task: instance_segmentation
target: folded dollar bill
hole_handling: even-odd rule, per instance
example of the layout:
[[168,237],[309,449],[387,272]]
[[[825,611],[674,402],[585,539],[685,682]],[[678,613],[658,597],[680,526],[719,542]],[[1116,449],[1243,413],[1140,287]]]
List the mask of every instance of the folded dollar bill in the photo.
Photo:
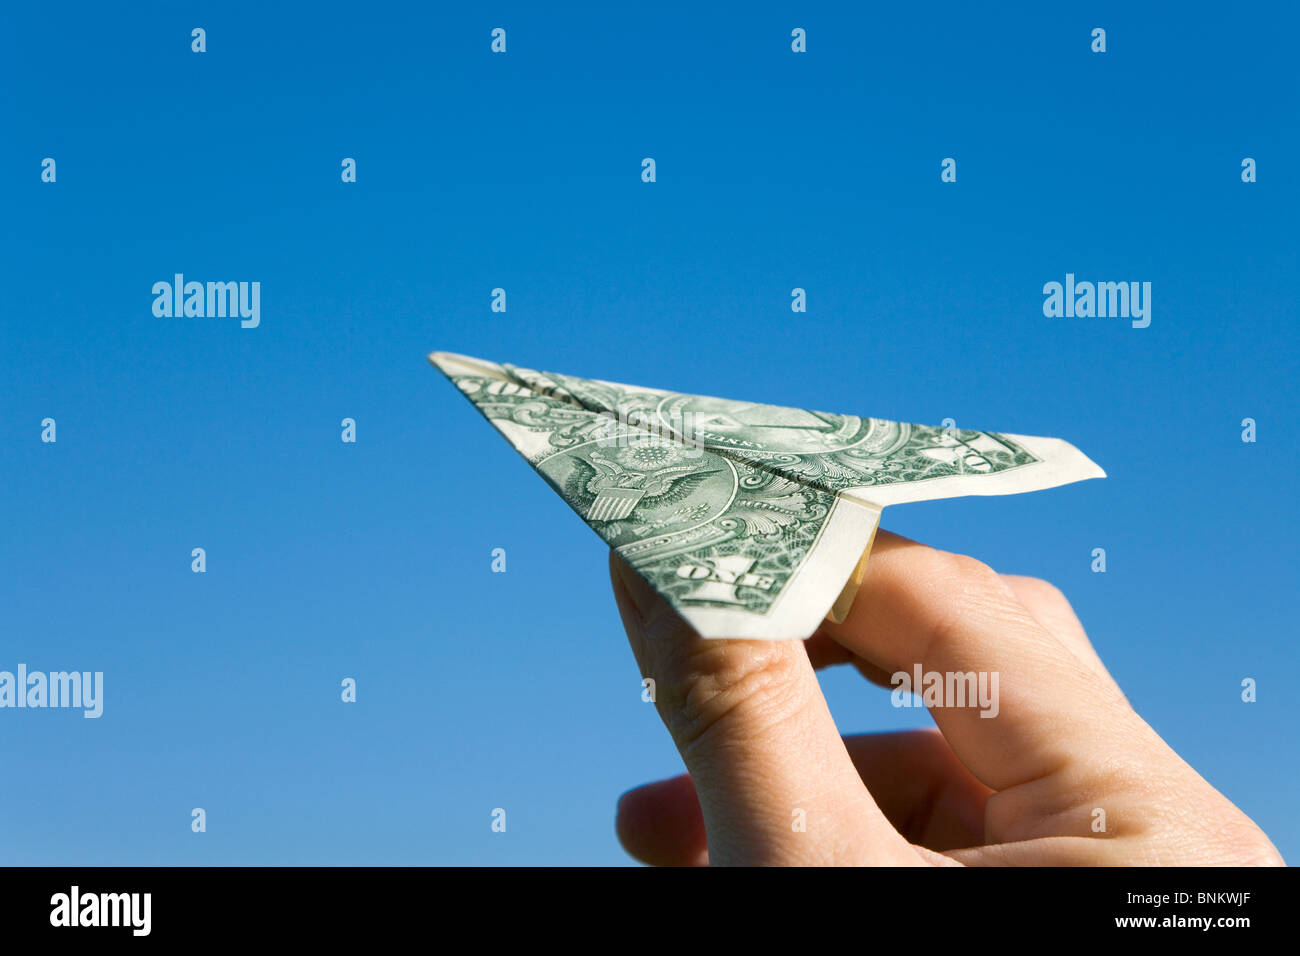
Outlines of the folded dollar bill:
[[1065,440],[918,425],[701,396],[530,370],[437,351],[428,356],[568,504],[704,637],[782,640],[808,638],[828,614],[842,620],[854,597],[883,507],[897,503],[971,495],[1014,494],[1105,475],[1100,468]]

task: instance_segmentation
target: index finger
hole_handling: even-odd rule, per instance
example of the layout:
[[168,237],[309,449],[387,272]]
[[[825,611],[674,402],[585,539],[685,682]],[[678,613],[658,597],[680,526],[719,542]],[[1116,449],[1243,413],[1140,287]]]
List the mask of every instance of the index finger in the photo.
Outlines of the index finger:
[[855,603],[843,623],[824,622],[821,630],[877,668],[913,680],[919,667],[924,682],[936,674],[942,688],[982,686],[992,690],[991,706],[964,706],[950,699],[931,709],[934,719],[963,763],[986,785],[999,791],[1068,770],[1078,771],[1089,756],[1127,754],[1139,729],[1153,734],[1130,709],[1117,687],[1086,666],[1025,608],[999,574],[972,558],[936,550],[882,530],[877,535]]

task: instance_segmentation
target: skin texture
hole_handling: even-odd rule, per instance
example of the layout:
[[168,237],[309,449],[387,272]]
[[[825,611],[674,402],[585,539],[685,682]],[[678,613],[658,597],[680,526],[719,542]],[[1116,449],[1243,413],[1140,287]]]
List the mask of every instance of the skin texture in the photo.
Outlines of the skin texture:
[[[808,641],[703,640],[613,552],[610,578],[641,675],[655,680],[656,705],[689,773],[632,790],[618,801],[617,833],[631,856],[652,865],[1280,865],[1283,860],[1261,829],[1194,771],[1136,714],[1092,647],[1065,596],[1044,580],[999,574],[969,557],[942,552],[881,530],[876,537],[860,591],[845,622],[827,623]],[[1000,710],[995,718],[981,718],[978,707],[931,708],[935,730],[840,737],[821,692],[814,669],[847,662],[882,687],[896,671],[998,672]],[[1096,807],[1105,811],[1105,832],[1093,832]],[[804,830],[794,827],[795,809],[803,810]]]

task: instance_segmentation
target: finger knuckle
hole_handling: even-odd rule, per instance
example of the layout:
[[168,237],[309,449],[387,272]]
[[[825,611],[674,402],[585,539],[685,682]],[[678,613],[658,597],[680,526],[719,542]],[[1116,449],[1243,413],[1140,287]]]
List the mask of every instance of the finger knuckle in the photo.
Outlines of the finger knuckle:
[[793,716],[803,705],[806,696],[798,656],[783,642],[728,641],[704,641],[671,662],[666,691],[660,694],[664,719],[680,748],[696,747],[728,725],[743,722],[747,734],[759,734],[765,728]]
[[921,633],[922,643],[918,650],[922,660],[929,659],[937,650],[953,645],[968,628],[973,619],[986,617],[1005,606],[1006,587],[993,569],[983,562],[968,556],[928,548],[918,556],[915,570],[924,586],[920,588],[908,588],[906,593]]
[[1070,608],[1069,600],[1061,589],[1050,581],[1036,577],[1025,576],[1018,579],[1018,587],[1029,592],[1035,597],[1045,602],[1051,602],[1066,608]]
[[992,587],[998,580],[998,575],[988,564],[968,555],[943,552],[937,552],[942,556],[941,561],[949,577],[969,587]]

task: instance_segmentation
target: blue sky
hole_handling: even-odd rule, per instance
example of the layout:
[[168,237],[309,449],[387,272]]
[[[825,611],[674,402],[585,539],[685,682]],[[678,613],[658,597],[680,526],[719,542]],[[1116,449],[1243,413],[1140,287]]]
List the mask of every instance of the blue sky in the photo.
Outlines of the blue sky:
[[[1,35],[5,305],[0,323],[0,668],[103,670],[105,713],[0,710],[0,859],[33,864],[623,863],[612,816],[621,791],[681,766],[641,687],[608,587],[605,548],[423,359],[438,348],[578,375],[801,407],[1069,439],[1105,468],[1109,478],[1030,495],[901,505],[885,512],[884,528],[1060,585],[1134,705],[1192,765],[1261,824],[1292,862],[1300,855],[1296,674],[1297,419],[1297,125],[1293,6],[1131,8],[1137,5],[796,4],[595,6],[373,4],[287,12],[263,3],[10,6]],[[1044,317],[1042,285],[1066,276],[1152,282],[1152,323]],[[262,322],[153,316],[151,286],[179,271],[191,279],[260,281]],[[832,710],[847,733],[928,723],[845,671],[824,679]],[[807,289],[808,313],[790,312],[791,288]],[[339,682],[357,679],[358,703],[340,703]],[[1240,702],[1244,677],[1259,680],[1258,703]],[[807,29],[808,53],[790,52],[792,28]],[[957,183],[940,183],[942,158],[957,159]],[[505,56],[488,50],[496,26],[508,30]],[[1107,29],[1107,53],[1089,51],[1092,28]],[[508,573],[490,573],[494,547],[507,549]],[[1258,183],[1241,182],[1242,158],[1258,160]],[[207,833],[190,832],[191,808],[207,810]],[[357,159],[358,182],[340,182],[342,158]],[[193,547],[207,549],[207,573],[189,571]],[[342,418],[357,420],[357,444],[340,442]],[[191,28],[207,30],[207,53],[191,53]],[[489,311],[494,287],[507,289],[507,313]],[[1094,547],[1107,549],[1107,573],[1089,571]],[[1258,442],[1241,442],[1242,418],[1257,419]],[[57,420],[57,443],[40,442],[43,418]],[[490,832],[495,807],[507,809],[507,833]],[[640,181],[645,156],[657,160],[657,183]],[[56,159],[57,182],[41,182],[42,158]]]

